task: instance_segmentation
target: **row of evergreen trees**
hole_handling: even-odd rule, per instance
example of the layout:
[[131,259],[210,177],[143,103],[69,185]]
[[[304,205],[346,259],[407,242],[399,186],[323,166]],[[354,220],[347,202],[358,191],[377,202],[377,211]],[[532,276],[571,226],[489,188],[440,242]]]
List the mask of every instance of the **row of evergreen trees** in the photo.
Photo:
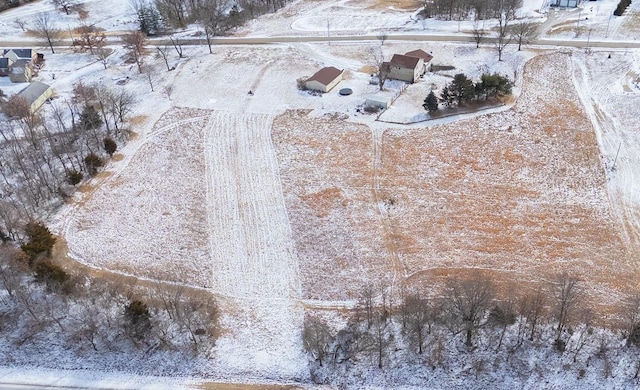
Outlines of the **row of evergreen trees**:
[[494,99],[510,95],[512,92],[513,82],[506,77],[496,73],[492,74],[486,73],[482,75],[480,81],[475,83],[464,74],[460,73],[455,75],[453,80],[442,89],[440,96],[436,96],[432,90],[425,99],[423,106],[428,112],[434,112],[438,110],[440,102],[448,107],[455,105],[461,106],[473,101],[482,101]]

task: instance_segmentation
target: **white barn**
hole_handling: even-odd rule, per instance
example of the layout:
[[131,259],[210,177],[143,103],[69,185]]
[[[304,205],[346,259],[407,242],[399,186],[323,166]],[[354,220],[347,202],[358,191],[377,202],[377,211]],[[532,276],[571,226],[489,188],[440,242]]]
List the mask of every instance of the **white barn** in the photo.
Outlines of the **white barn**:
[[306,89],[313,90],[323,92],[328,92],[338,84],[342,79],[343,74],[343,70],[338,69],[334,67],[325,67],[320,70],[308,79],[306,80],[305,85]]

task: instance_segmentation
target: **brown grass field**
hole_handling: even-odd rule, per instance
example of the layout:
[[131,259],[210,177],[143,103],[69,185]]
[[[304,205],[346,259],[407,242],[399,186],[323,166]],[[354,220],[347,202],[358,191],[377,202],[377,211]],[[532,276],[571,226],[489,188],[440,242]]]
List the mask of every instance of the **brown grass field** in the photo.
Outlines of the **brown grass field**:
[[[593,128],[579,101],[570,77],[570,59],[563,53],[534,58],[526,67],[523,92],[512,109],[450,124],[414,129],[390,128],[383,134],[379,161],[375,161],[371,129],[344,121],[308,117],[307,112],[289,112],[275,121],[274,134],[286,199],[301,266],[302,287],[306,298],[331,299],[353,298],[368,283],[394,284],[405,288],[435,291],[432,287],[452,275],[464,275],[475,269],[490,274],[502,288],[544,288],[560,271],[579,276],[596,303],[604,310],[628,291],[637,287],[637,253],[627,247],[612,216],[606,188],[606,178]],[[374,182],[380,182],[379,190],[373,191]],[[378,203],[386,204],[380,211]]]

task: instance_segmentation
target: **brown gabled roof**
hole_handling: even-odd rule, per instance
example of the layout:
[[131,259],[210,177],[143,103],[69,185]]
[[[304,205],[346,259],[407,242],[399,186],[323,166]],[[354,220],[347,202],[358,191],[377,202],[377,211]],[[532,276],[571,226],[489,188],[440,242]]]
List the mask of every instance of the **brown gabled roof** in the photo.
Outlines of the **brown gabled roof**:
[[411,69],[415,69],[420,59],[421,58],[414,57],[398,54],[394,54],[390,62],[390,66]]
[[324,85],[328,85],[339,76],[342,74],[343,70],[338,69],[334,67],[325,67],[320,70],[310,77],[307,81],[315,80]]
[[407,56],[421,58],[425,61],[423,62],[428,62],[432,60],[433,56],[430,54],[420,49],[419,49],[408,52],[404,54]]

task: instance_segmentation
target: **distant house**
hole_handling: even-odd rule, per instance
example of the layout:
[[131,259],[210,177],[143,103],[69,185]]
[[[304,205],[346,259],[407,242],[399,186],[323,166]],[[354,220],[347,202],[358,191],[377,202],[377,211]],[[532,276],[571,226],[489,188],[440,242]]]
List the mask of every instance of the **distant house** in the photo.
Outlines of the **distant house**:
[[44,55],[39,53],[32,49],[5,49],[0,51],[0,76],[9,76],[12,82],[30,82],[33,74],[37,70],[44,60]]
[[10,65],[9,73],[9,77],[12,82],[17,83],[26,82],[30,82],[32,77],[32,69],[30,60],[23,59],[19,59]]
[[9,75],[9,72],[10,66],[13,62],[8,58],[0,58],[0,77],[5,77]]
[[24,89],[17,94],[29,104],[31,114],[35,112],[44,104],[44,102],[52,96],[53,92],[50,86],[41,82],[36,81],[36,82],[31,83]]
[[338,84],[342,79],[343,74],[343,70],[338,69],[334,67],[325,67],[318,71],[305,82],[305,87],[310,90],[314,90],[324,92],[328,92]]
[[434,57],[430,54],[420,49],[419,49],[405,53],[405,56],[420,58],[423,60],[423,69],[422,74],[426,73],[427,69],[429,69],[430,64],[433,58]]
[[424,62],[422,58],[412,57],[395,53],[389,63],[389,72],[388,77],[392,79],[400,80],[412,83],[418,80],[418,79],[424,72]]
[[32,49],[5,49],[2,57],[10,58],[11,60],[15,62],[19,60],[27,60],[32,61],[36,63],[44,59],[44,56]]
[[552,0],[550,3],[551,6],[564,7],[574,8],[578,6],[582,1],[583,0]]

